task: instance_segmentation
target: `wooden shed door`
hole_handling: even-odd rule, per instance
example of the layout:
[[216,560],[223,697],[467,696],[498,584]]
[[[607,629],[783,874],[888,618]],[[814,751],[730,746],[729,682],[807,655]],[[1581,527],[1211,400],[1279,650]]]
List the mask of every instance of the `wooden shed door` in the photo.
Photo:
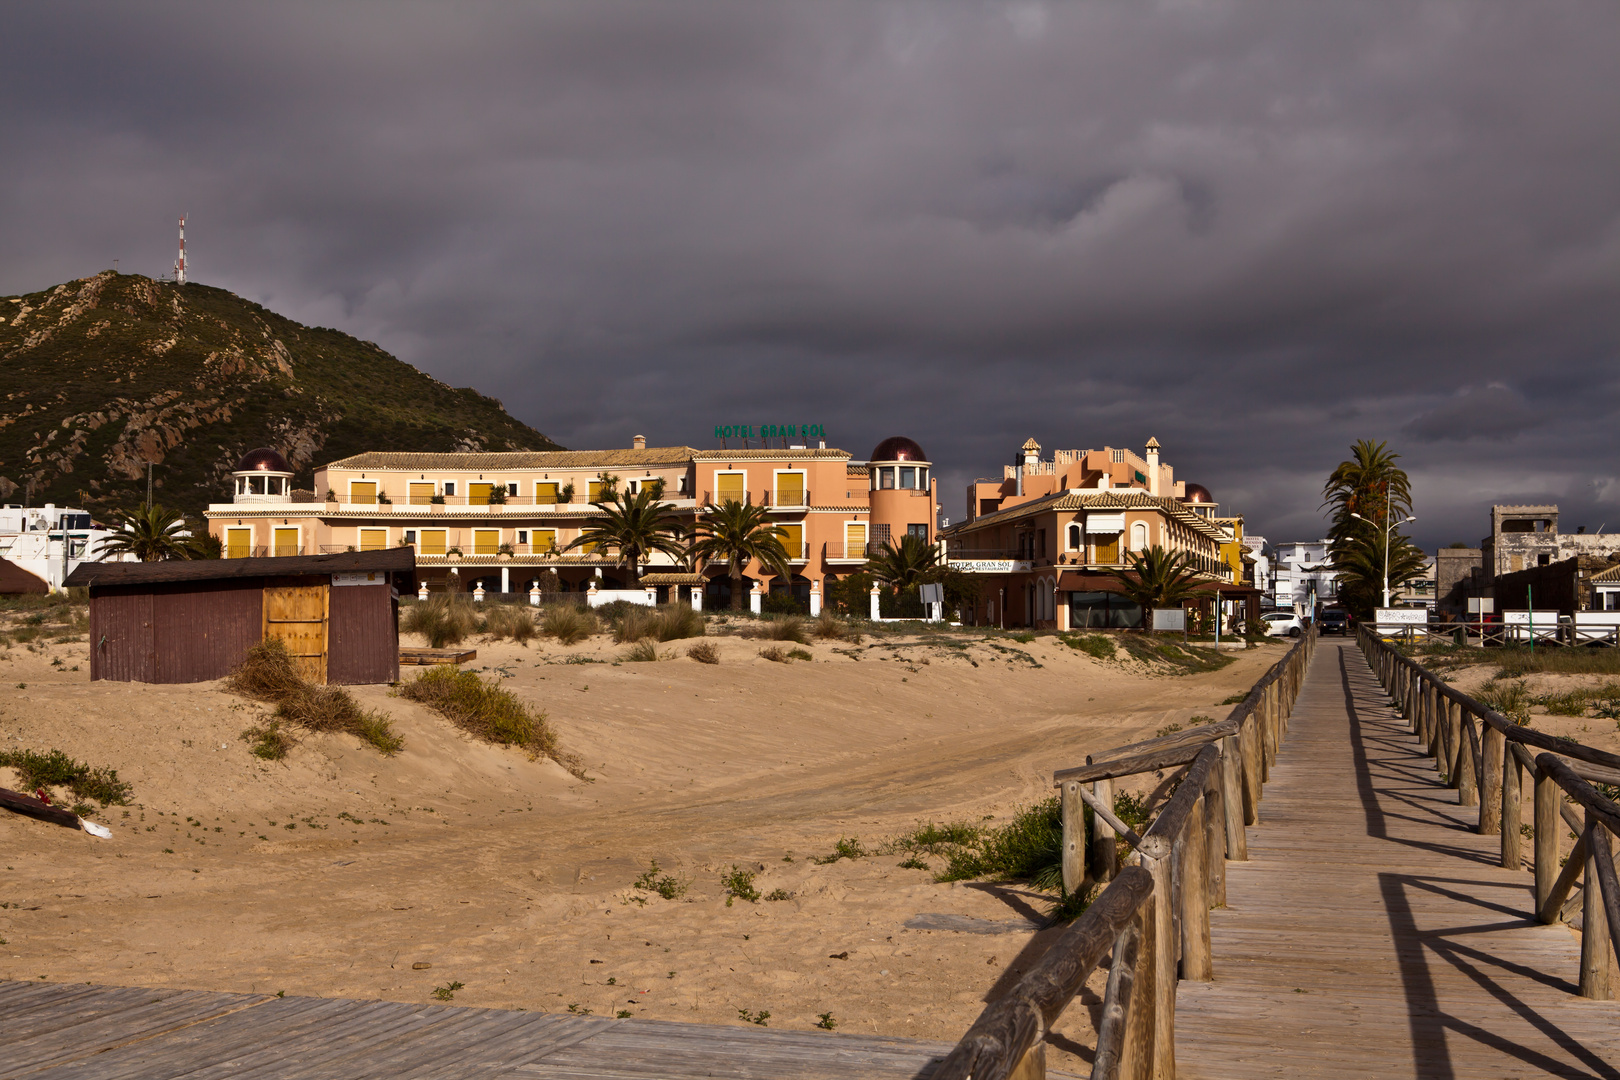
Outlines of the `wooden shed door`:
[[323,582],[309,585],[266,586],[263,599],[264,635],[266,639],[275,638],[283,641],[294,660],[295,667],[304,678],[323,685],[327,680],[329,585]]

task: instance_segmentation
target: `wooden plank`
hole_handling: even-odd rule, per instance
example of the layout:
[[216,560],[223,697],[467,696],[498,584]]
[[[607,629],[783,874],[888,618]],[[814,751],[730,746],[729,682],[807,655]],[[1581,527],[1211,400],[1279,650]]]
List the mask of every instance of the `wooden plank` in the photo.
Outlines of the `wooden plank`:
[[478,653],[473,649],[438,649],[407,647],[400,647],[399,652],[399,664],[416,666],[442,664],[458,664],[476,659]]

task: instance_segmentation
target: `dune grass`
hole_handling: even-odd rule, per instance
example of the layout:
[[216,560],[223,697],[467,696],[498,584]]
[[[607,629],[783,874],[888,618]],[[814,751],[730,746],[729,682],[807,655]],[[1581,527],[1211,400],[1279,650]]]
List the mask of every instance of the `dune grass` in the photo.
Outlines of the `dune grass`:
[[594,613],[569,603],[549,605],[543,611],[540,622],[540,632],[563,645],[574,645],[600,631],[600,622]]
[[[274,721],[314,732],[342,732],[354,735],[389,757],[403,749],[404,739],[393,731],[389,719],[380,712],[363,710],[348,691],[340,687],[316,685],[300,677],[282,640],[271,638],[250,649],[238,669],[227,679],[227,686],[238,694],[275,705]],[[277,722],[248,729],[242,734],[252,742],[255,755],[272,760],[284,758],[294,740]]]
[[423,634],[431,648],[441,648],[462,642],[479,628],[479,618],[472,601],[461,596],[443,593],[432,596],[429,600],[411,605],[403,614],[401,628],[404,632]]
[[529,607],[509,604],[489,603],[478,628],[481,632],[497,640],[508,639],[520,644],[528,642],[538,632],[534,616]]
[[549,757],[579,778],[586,779],[582,763],[576,755],[564,753],[545,713],[531,709],[513,693],[499,686],[496,680],[485,681],[475,674],[446,665],[424,673],[414,680],[400,685],[398,695],[432,708],[454,724],[477,737],[496,744],[515,746],[526,750],[532,758]]

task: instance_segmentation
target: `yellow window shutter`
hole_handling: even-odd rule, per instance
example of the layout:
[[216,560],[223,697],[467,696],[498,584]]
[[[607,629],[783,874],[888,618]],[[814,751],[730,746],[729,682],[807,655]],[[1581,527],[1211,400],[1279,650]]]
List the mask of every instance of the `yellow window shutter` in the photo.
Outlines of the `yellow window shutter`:
[[374,551],[383,550],[386,546],[387,529],[360,529],[359,534],[360,543],[358,548],[362,551]]
[[558,482],[537,482],[536,487],[536,503],[542,505],[553,505],[558,502],[560,486]]
[[474,554],[481,555],[493,555],[497,553],[500,541],[500,530],[474,530]]
[[777,505],[782,506],[799,506],[804,505],[804,474],[797,472],[777,474]]
[[716,503],[722,503],[728,501],[743,502],[745,490],[745,475],[740,473],[721,473],[717,475],[716,488]]
[[846,557],[852,558],[861,557],[864,553],[867,532],[865,523],[851,523],[846,525]]
[[225,552],[226,558],[245,558],[252,555],[252,530],[247,528],[237,529],[227,529]]
[[434,484],[430,482],[410,482],[409,487],[409,503],[416,505],[426,505],[430,503],[434,494]]
[[598,480],[591,480],[588,485],[588,501],[594,503],[601,499],[604,486],[603,482]]
[[469,495],[469,505],[484,505],[489,503],[491,494],[494,488],[493,483],[470,483],[468,487]]
[[420,534],[420,552],[424,555],[445,555],[447,550],[446,530],[422,530]]
[[555,550],[556,544],[556,530],[533,530],[532,535],[532,550],[536,553],[542,553]]
[[780,527],[788,534],[781,539],[789,558],[795,560],[803,558],[803,524],[788,524]]
[[361,504],[375,504],[377,500],[377,484],[373,482],[351,482],[350,497],[352,503]]
[[274,539],[273,554],[278,557],[295,556],[299,554],[299,528],[275,528],[274,533]]
[[1119,537],[1116,533],[1105,539],[1097,539],[1096,544],[1096,562],[1100,564],[1114,564],[1119,562]]

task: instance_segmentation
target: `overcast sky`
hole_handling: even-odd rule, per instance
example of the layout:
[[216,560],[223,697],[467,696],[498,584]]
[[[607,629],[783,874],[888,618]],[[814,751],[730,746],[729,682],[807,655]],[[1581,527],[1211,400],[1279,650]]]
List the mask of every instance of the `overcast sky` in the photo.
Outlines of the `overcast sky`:
[[0,293],[32,290],[111,267],[157,276],[174,262],[174,218],[188,211],[192,279],[225,287],[303,322],[346,329],[457,385],[474,385],[567,447],[711,444],[716,423],[817,423],[859,458],[890,433],[915,437],[938,465],[946,514],[958,519],[968,478],[996,474],[1029,435],[1049,449],[1163,443],[1165,458],[1274,541],[1320,536],[1322,480],[1358,437],[1390,441],[1414,479],[1420,544],[1480,540],[1491,502],[1557,500],[1567,524],[1620,530],[1620,368],[1620,10],[1611,3],[831,3],[588,3],[9,5],[0,51]]

